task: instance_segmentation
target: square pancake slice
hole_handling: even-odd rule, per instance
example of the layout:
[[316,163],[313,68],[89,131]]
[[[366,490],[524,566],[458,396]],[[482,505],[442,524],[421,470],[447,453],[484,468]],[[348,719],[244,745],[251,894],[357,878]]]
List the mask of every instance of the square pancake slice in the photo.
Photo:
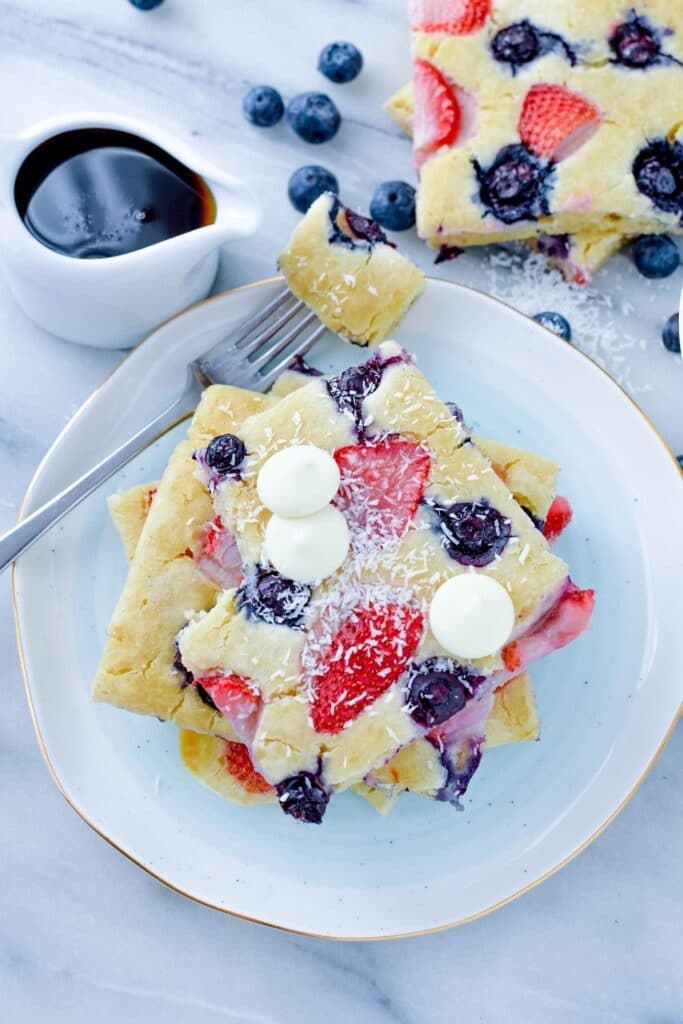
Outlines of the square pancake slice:
[[[315,379],[244,423],[238,436],[244,458],[220,478],[207,474],[217,516],[236,541],[246,577],[237,589],[224,591],[211,612],[195,616],[177,640],[182,667],[228,716],[259,774],[276,787],[283,810],[307,821],[320,820],[332,792],[357,783],[415,739],[427,736],[453,764],[449,777],[454,802],[478,762],[493,692],[537,658],[574,638],[589,623],[593,593],[580,591],[570,582],[566,564],[551,552],[543,535],[506,487],[450,409],[442,403],[409,357],[394,343],[385,343],[369,361],[329,380]],[[341,484],[335,500],[352,536],[349,553],[337,572],[310,585],[282,574],[267,559],[263,542],[271,514],[260,502],[256,484],[260,469],[275,452],[299,444],[311,444],[332,454],[341,469]],[[485,657],[458,660],[440,645],[429,626],[429,605],[440,584],[464,572],[492,576],[508,592],[515,616],[510,642]],[[433,687],[435,674],[446,680],[444,702],[434,714],[422,689]]]
[[530,0],[412,0],[411,9],[414,103],[412,123],[415,161],[419,171],[417,233],[435,247],[445,244],[467,245],[544,235],[559,236],[610,231],[624,237],[647,232],[681,232],[683,197],[683,6],[664,0],[644,0],[634,7],[615,0],[589,4],[559,0],[551,4]]
[[[135,523],[122,513],[122,498],[114,496],[109,502],[112,515],[119,528],[125,523],[124,544],[131,548],[136,527],[142,527],[134,558],[121,596],[114,611],[93,686],[94,698],[134,712],[154,715],[200,731],[214,731],[221,716],[202,700],[196,688],[185,685],[183,677],[174,666],[175,655],[174,639],[192,612],[212,608],[216,597],[216,565],[208,555],[207,525],[213,518],[212,500],[196,473],[193,451],[206,445],[216,435],[238,429],[248,416],[265,408],[270,400],[254,393],[231,387],[212,387],[206,390],[190,425],[187,439],[179,442],[158,485],[135,490]],[[229,572],[219,575],[227,585],[236,579]]]
[[315,201],[295,229],[287,246],[279,258],[279,264],[293,293],[311,307],[325,325],[345,339],[363,346],[374,345],[387,338],[424,287],[424,276],[415,265],[397,252],[377,224],[345,207],[335,195],[326,192]]
[[[566,279],[576,284],[588,284],[599,268],[627,242],[630,236],[624,236],[614,228],[610,214],[602,222],[589,229],[570,234],[551,235],[540,232],[532,237],[524,239],[529,247],[544,255],[549,265],[559,270]],[[407,135],[412,137],[414,106],[413,86],[411,81],[390,96],[384,107],[396,125]],[[446,244],[438,240],[439,248]]]

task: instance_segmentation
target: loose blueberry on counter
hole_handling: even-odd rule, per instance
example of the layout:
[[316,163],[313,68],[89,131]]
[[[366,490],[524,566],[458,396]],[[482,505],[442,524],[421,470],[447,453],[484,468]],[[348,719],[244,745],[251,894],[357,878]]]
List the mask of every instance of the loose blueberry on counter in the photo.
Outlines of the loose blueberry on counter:
[[338,84],[348,83],[356,78],[362,69],[363,63],[362,55],[356,46],[349,42],[339,41],[331,43],[324,47],[319,56],[318,69],[330,80]]
[[561,49],[571,65],[576,64],[576,57],[573,51],[560,35],[539,29],[526,19],[500,29],[491,41],[491,48],[494,59],[499,62],[509,64],[513,74],[521,67],[553,50]]
[[519,143],[503,147],[498,153],[493,163],[486,170],[476,160],[472,161],[480,188],[479,197],[487,212],[507,225],[523,219],[536,220],[539,216],[550,214],[547,195],[555,165],[550,161],[541,160],[524,145]]
[[677,245],[670,236],[661,234],[654,235],[641,235],[633,242],[632,253],[634,262],[639,272],[645,277],[651,279],[665,278],[673,274],[680,264],[680,255]]
[[156,8],[162,4],[164,0],[129,0],[132,6],[144,11],[148,11]]
[[482,567],[489,564],[505,549],[512,532],[511,521],[482,498],[478,501],[456,502],[448,506],[443,506],[431,501],[427,504],[436,517],[444,548],[451,558],[463,565]]
[[664,326],[662,333],[662,341],[667,350],[673,353],[681,353],[679,326],[679,314],[675,313],[669,318]]
[[257,565],[253,572],[249,574],[236,593],[237,606],[249,616],[270,624],[301,628],[303,615],[311,597],[311,587],[290,579],[273,570]]
[[205,450],[204,457],[207,466],[221,476],[233,475],[237,473],[246,455],[246,449],[244,443],[238,436],[231,434],[223,434],[213,438]]
[[308,772],[303,771],[284,780],[276,786],[281,809],[296,820],[308,823],[321,823],[329,801],[329,795],[316,776]]
[[560,337],[567,341],[571,341],[571,327],[567,319],[560,314],[554,311],[543,311],[533,315],[533,320]]
[[683,146],[679,141],[670,142],[664,138],[652,140],[637,153],[632,166],[632,170],[638,190],[650,199],[655,206],[667,212],[675,213],[680,212],[683,206]]
[[402,231],[411,228],[415,223],[415,190],[408,182],[394,180],[385,182],[379,185],[372,198],[370,206],[370,215],[382,228],[395,231]]
[[288,185],[288,196],[293,206],[301,213],[305,213],[316,199],[325,192],[339,193],[339,185],[336,177],[327,169],[319,165],[307,165],[299,168],[291,175]]
[[244,97],[242,107],[245,117],[253,124],[259,127],[272,127],[282,119],[285,111],[283,100],[279,92],[272,87],[265,85],[260,85],[251,89]]
[[319,144],[330,140],[337,132],[341,121],[341,117],[336,106],[330,98],[323,93],[307,92],[298,95],[291,100],[286,111],[287,122],[297,135],[305,141],[314,144]]
[[422,726],[430,729],[444,722],[462,709],[473,694],[475,686],[482,681],[483,677],[473,676],[465,668],[446,658],[433,657],[414,667],[407,683],[407,700],[412,718]]

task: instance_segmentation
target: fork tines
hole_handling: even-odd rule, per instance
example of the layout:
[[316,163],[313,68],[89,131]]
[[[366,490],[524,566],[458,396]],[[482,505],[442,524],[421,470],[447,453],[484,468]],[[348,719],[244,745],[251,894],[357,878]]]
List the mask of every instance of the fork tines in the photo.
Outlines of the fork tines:
[[303,356],[326,329],[302,301],[297,299],[285,288],[263,308],[238,327],[234,332],[214,346],[192,365],[204,383],[232,384],[260,391],[266,390],[296,356]]

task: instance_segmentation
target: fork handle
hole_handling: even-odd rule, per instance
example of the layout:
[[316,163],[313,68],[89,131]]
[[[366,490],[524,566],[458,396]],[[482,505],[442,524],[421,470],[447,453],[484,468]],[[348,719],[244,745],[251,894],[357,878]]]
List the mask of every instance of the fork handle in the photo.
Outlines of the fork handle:
[[176,400],[146,426],[55,497],[19,523],[16,527],[0,537],[0,574],[46,532],[96,489],[163,433],[192,412],[196,405],[202,389],[190,373],[185,390]]

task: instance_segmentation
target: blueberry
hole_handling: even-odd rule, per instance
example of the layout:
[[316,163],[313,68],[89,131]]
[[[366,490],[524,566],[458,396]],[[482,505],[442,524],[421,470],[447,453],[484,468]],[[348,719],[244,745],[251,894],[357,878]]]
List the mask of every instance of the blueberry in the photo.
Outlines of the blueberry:
[[412,718],[422,726],[430,729],[442,723],[462,709],[473,694],[475,686],[484,678],[473,676],[463,667],[446,658],[433,657],[413,668],[407,682],[406,692]]
[[238,608],[245,611],[247,615],[270,624],[286,625],[292,628],[301,628],[303,615],[311,597],[311,587],[283,576],[275,570],[256,566],[255,570],[246,578],[236,593],[236,600]]
[[441,506],[433,502],[429,506],[436,516],[444,547],[449,556],[463,565],[482,567],[492,562],[505,548],[512,532],[510,520],[490,505],[485,498],[477,501],[457,502],[447,506]]
[[540,47],[540,42],[537,30],[527,19],[511,24],[499,30],[493,38],[491,44],[492,52],[495,60],[515,66],[519,66],[530,62],[538,56]]
[[664,138],[651,140],[636,156],[632,166],[632,170],[638,190],[652,201],[655,206],[667,212],[679,212],[683,203],[683,145],[677,141],[672,143]]
[[633,259],[638,270],[645,278],[656,279],[668,277],[678,268],[680,261],[678,248],[674,241],[667,235],[659,234],[655,235],[641,235],[635,241],[632,249]]
[[499,62],[509,64],[513,74],[521,67],[553,50],[561,50],[572,65],[576,64],[576,55],[560,35],[539,29],[526,19],[500,29],[491,41],[491,48],[494,59]]
[[679,314],[675,313],[669,318],[664,326],[662,333],[662,341],[667,350],[673,353],[681,353],[679,326]]
[[541,532],[543,532],[545,526],[545,522],[541,519],[535,515],[535,513],[527,506],[521,503],[521,507],[526,514],[532,522],[536,529],[537,529]]
[[286,112],[287,122],[300,138],[309,143],[317,144],[325,142],[334,137],[339,127],[341,119],[339,112],[331,99],[323,93],[307,92],[296,96],[289,104]]
[[318,777],[308,772],[303,771],[284,780],[276,786],[281,809],[296,820],[311,823],[321,823],[329,801],[329,794],[323,786]]
[[370,206],[371,217],[382,227],[388,230],[400,231],[410,229],[415,223],[415,189],[408,183],[401,181],[387,181],[378,186],[373,196]]
[[280,93],[271,86],[261,85],[252,88],[244,97],[242,105],[243,112],[248,121],[259,127],[272,127],[280,121],[284,114],[284,104]]
[[195,687],[198,695],[204,704],[205,704],[213,710],[217,711],[219,710],[209,692],[198,682]]
[[570,249],[570,235],[566,234],[561,234],[551,235],[542,233],[537,236],[536,243],[539,252],[551,259],[565,260],[569,257]]
[[455,402],[447,401],[445,404],[451,413],[458,423],[463,424],[464,420],[464,415],[462,410],[460,406]]
[[152,10],[161,5],[164,0],[129,0],[132,6],[144,11]]
[[486,170],[474,159],[473,164],[480,187],[479,197],[486,210],[506,225],[524,219],[534,220],[549,213],[547,194],[554,166],[552,162],[539,159],[522,143],[503,147],[490,167]]
[[466,792],[470,782],[481,761],[485,738],[467,737],[454,749],[447,749],[442,752],[441,761],[447,772],[446,783],[436,795],[436,799],[453,804],[456,808],[461,809],[460,797]]
[[223,434],[213,438],[205,450],[204,459],[208,467],[220,475],[225,476],[236,474],[246,455],[246,447],[240,438],[232,434]]
[[313,377],[319,377],[323,375],[321,371],[309,364],[302,355],[297,354],[292,360],[288,368],[303,375]]
[[437,265],[443,262],[448,262],[453,260],[460,256],[464,250],[456,245],[449,245],[445,244],[440,246],[440,247],[433,263]]
[[683,455],[678,455],[677,457],[676,455],[677,461],[682,472],[683,472]]
[[571,341],[571,327],[567,319],[559,313],[552,311],[543,311],[532,316],[535,321],[563,339],[567,341]]
[[616,26],[608,40],[608,44],[614,56],[613,63],[618,63],[628,68],[642,69],[653,63],[657,62],[661,52],[660,42],[656,30],[647,23],[646,19],[633,12],[628,20]]
[[382,367],[379,360],[370,360],[362,365],[349,368],[343,371],[336,377],[329,378],[326,383],[328,392],[340,411],[349,415],[354,419],[357,432],[362,438],[364,431],[364,418],[362,404],[364,398],[378,389],[382,376]]
[[173,666],[174,670],[180,674],[181,678],[181,686],[184,688],[193,683],[194,677],[192,673],[188,670],[183,661],[178,638],[174,639],[174,655]]
[[316,199],[322,194],[326,192],[338,193],[339,189],[337,178],[327,169],[318,165],[308,165],[299,168],[291,175],[288,185],[288,196],[293,206],[301,213],[305,213]]
[[370,218],[365,217],[345,206],[344,210],[349,227],[355,238],[367,242],[372,246],[376,244],[388,244],[394,247],[393,243],[389,243],[386,236],[377,222]]
[[356,78],[362,69],[363,61],[362,55],[356,46],[348,42],[333,42],[324,47],[319,56],[318,67],[322,74],[335,83],[341,84],[349,82]]

